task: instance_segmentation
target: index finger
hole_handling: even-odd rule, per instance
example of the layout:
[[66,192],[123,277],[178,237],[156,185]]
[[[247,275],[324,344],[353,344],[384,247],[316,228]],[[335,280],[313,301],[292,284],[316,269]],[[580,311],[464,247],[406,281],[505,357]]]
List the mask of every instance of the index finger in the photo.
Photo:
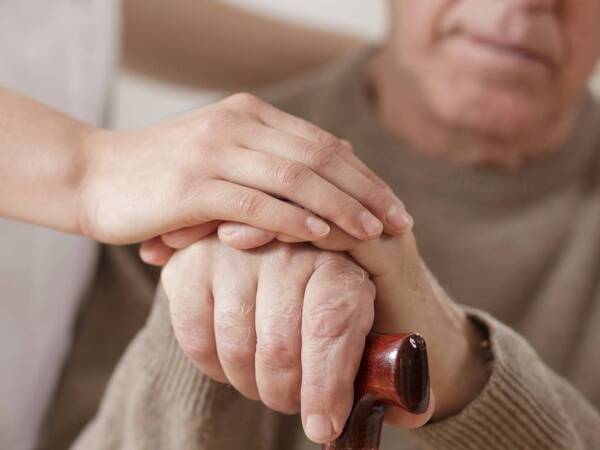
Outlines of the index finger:
[[[360,202],[379,218],[385,226],[386,233],[398,234],[410,227],[410,218],[402,201],[396,196],[391,188],[355,155],[351,144],[307,121],[279,110],[268,104],[259,109],[259,116],[265,125],[273,129],[271,133],[264,132],[259,136],[248,135],[251,144],[258,148],[266,143],[281,156],[292,159],[305,164],[321,176]],[[292,140],[289,136],[294,136],[297,140]],[[312,145],[307,147],[306,140]]]
[[326,443],[336,438],[342,431],[351,409],[353,400],[353,384],[360,362],[366,336],[371,328],[374,316],[373,305],[375,290],[366,273],[348,258],[332,254],[324,253],[325,257],[320,260],[306,287],[302,320],[302,345],[301,354],[302,370],[301,393],[301,411],[303,426],[308,437],[316,443]]

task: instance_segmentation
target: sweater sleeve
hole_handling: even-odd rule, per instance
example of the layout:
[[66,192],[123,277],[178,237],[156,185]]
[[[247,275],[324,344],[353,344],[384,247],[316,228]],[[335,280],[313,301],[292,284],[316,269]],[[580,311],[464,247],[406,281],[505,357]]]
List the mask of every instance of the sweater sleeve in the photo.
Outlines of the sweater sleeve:
[[600,415],[572,386],[546,366],[527,341],[512,330],[486,313],[475,310],[469,310],[470,317],[488,330],[492,353],[494,358],[489,381],[479,396],[457,415],[425,426],[420,429],[408,431],[407,435],[425,450],[478,450],[482,449],[501,450],[524,449],[580,450],[600,448]]
[[259,403],[245,399],[232,388],[212,381],[200,373],[179,348],[171,327],[166,296],[160,287],[157,292],[153,309],[145,326],[138,334],[125,353],[113,375],[96,416],[79,437],[72,447],[77,450],[173,450],[266,450],[284,448],[291,435],[285,432],[285,417],[270,411]]

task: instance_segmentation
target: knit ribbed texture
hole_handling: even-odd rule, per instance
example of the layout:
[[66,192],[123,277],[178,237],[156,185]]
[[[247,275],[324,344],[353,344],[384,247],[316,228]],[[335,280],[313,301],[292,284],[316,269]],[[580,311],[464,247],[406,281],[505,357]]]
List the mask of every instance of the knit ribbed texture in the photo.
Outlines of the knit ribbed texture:
[[555,391],[552,378],[548,379],[548,369],[541,364],[539,358],[534,351],[522,338],[500,323],[484,313],[478,313],[476,317],[491,330],[490,338],[494,359],[491,376],[485,388],[476,400],[469,405],[458,415],[437,423],[433,423],[409,433],[420,443],[436,449],[456,449],[473,450],[501,448],[506,449],[578,449],[575,431],[569,427],[569,419]]
[[194,366],[181,350],[174,336],[170,321],[164,319],[169,317],[167,300],[163,290],[159,287],[155,307],[150,315],[148,327],[153,333],[146,333],[145,350],[148,354],[144,360],[148,362],[147,371],[157,389],[167,402],[177,398],[178,407],[194,415],[202,415],[203,411],[210,411],[215,399],[215,393],[216,383],[212,383],[209,379],[202,377]]
[[237,449],[258,450],[275,449],[274,443],[278,436],[280,418],[257,402],[245,399],[229,386],[217,383],[202,375],[187,358],[178,346],[169,319],[167,299],[160,288],[157,293],[155,303],[146,327],[131,344],[111,381],[98,415],[76,443],[73,448],[84,450],[101,450],[118,449],[137,450],[160,449],[195,450],[232,450]]

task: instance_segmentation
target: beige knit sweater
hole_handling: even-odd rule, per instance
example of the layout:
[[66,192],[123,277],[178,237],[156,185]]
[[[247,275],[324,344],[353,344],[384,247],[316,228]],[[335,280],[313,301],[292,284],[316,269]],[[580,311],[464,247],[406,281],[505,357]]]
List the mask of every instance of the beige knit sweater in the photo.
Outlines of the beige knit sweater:
[[[280,107],[351,141],[360,157],[395,189],[415,218],[417,240],[426,263],[456,301],[463,304],[489,328],[495,361],[489,382],[480,395],[459,414],[410,432],[386,428],[381,449],[600,449],[600,285],[600,106],[588,96],[582,104],[579,120],[569,140],[549,157],[513,174],[483,169],[459,168],[442,161],[430,160],[388,135],[379,126],[368,104],[361,72],[369,54],[362,53],[302,80],[295,80],[268,97]],[[159,288],[151,318],[127,350],[110,383],[97,416],[75,444],[78,449],[276,450],[302,450],[316,448],[302,436],[299,418],[279,415],[202,376],[179,350],[172,334],[164,295]]]

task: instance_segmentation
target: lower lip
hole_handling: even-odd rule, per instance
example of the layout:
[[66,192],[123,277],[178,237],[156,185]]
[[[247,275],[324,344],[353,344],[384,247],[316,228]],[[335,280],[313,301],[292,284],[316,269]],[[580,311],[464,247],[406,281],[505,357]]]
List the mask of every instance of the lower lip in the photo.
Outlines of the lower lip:
[[448,38],[444,44],[448,52],[453,56],[460,59],[461,63],[467,63],[471,62],[475,64],[491,68],[498,71],[509,72],[514,75],[520,75],[524,76],[528,75],[547,76],[550,71],[550,67],[542,58],[538,58],[533,55],[529,55],[510,48],[488,43],[468,36],[460,35]]

